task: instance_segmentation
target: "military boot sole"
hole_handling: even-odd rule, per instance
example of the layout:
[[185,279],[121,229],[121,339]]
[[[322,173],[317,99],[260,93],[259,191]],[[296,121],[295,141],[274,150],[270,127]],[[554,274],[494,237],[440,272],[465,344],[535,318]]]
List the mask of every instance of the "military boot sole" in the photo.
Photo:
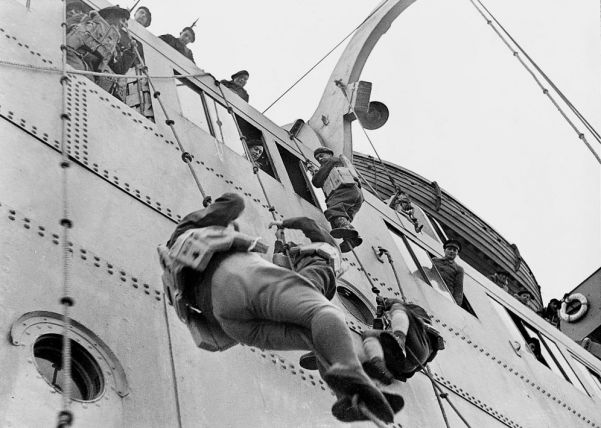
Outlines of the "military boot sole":
[[357,230],[352,229],[348,228],[336,228],[331,230],[330,235],[335,238],[338,239],[348,239],[357,238],[359,235],[357,231]]
[[340,394],[352,397],[356,394],[359,396],[359,400],[363,402],[371,412],[373,412],[377,417],[385,422],[390,423],[394,421],[394,414],[391,407],[381,391],[379,391],[366,375],[362,375],[360,371],[336,365],[329,369],[327,373],[324,375],[324,379],[330,387]]
[[356,237],[349,240],[344,240],[340,245],[340,247],[341,253],[345,253],[349,252],[354,248],[360,246],[364,240],[360,237]]
[[[368,417],[364,415],[358,407],[353,402],[353,397],[348,396],[344,396],[334,403],[332,407],[332,414],[339,420],[343,422],[351,422],[368,420]],[[402,396],[384,392],[383,393],[394,414],[398,413],[404,406],[404,400]]]

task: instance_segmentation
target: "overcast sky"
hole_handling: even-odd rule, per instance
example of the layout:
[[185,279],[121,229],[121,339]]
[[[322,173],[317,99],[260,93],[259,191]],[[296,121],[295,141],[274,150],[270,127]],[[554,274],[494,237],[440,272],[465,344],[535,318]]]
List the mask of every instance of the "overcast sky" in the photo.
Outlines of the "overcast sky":
[[[372,99],[384,102],[391,112],[387,125],[370,134],[382,158],[400,165],[438,183],[519,248],[542,288],[544,300],[561,296],[581,282],[601,265],[601,170],[595,159],[513,56],[467,0],[418,0],[400,15],[375,48],[361,78],[373,83]],[[196,42],[191,45],[198,66],[222,79],[243,68],[251,72],[247,87],[251,104],[261,111],[359,23],[380,3],[376,1],[336,0],[266,0],[215,2],[143,0],[141,4],[151,8],[153,20],[149,30],[155,34],[177,33],[199,16]],[[485,4],[588,119],[601,133],[601,46],[599,2],[554,0],[484,0]],[[311,116],[344,45],[266,114],[280,125]],[[374,154],[359,131],[355,129],[355,151]],[[586,134],[599,154],[601,146]]]

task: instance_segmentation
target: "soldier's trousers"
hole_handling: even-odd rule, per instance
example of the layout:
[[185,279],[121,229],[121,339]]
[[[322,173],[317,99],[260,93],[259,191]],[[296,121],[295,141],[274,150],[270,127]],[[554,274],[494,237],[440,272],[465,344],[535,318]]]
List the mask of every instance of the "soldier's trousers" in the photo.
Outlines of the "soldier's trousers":
[[344,217],[352,222],[356,213],[358,212],[364,200],[361,189],[356,185],[345,187],[340,187],[331,193],[326,200],[327,209],[323,212],[326,218],[330,223],[335,217]]
[[234,253],[222,261],[213,274],[211,282],[212,303],[214,316],[227,335],[241,343],[265,349],[278,350],[311,350],[315,352],[319,361],[326,368],[335,363],[339,363],[359,367],[359,363],[343,313],[323,296],[306,278],[292,271],[277,266],[265,260],[255,253]]

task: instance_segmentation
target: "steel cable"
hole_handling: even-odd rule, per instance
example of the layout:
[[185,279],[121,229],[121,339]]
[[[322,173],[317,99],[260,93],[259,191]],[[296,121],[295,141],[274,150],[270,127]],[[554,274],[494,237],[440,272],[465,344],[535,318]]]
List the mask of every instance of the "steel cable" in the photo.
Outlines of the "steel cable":
[[[601,164],[601,157],[593,148],[588,141],[585,136],[568,116],[550,93],[548,89],[544,86],[534,72],[520,56],[520,52],[516,51],[496,27],[493,23],[493,21],[500,26],[495,18],[485,7],[480,0],[477,0],[480,5],[491,15],[492,21],[478,6],[474,0],[469,0],[475,8],[485,20],[486,22],[508,48],[533,78],[542,91],[549,99],[562,116],[586,146],[596,159],[599,164]],[[587,121],[584,126],[589,130],[593,129],[592,133],[595,138],[597,138],[598,134]],[[580,114],[578,111],[577,115],[580,119]],[[571,103],[567,102],[568,106],[570,107]],[[552,87],[556,88],[556,86],[552,84]],[[560,97],[564,98],[562,93]],[[522,49],[516,44],[520,50]],[[538,66],[534,66],[539,70]],[[572,110],[574,113],[575,107]]]

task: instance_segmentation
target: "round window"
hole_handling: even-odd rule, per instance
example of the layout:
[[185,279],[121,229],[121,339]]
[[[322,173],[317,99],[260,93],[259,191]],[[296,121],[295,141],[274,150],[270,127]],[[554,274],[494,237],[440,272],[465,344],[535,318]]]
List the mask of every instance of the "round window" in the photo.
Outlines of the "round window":
[[71,373],[70,378],[65,378],[62,361],[63,336],[58,334],[46,334],[37,338],[33,346],[33,350],[37,369],[47,382],[59,391],[62,392],[67,384],[71,385],[72,399],[80,401],[88,401],[93,400],[102,394],[104,387],[104,378],[99,365],[85,348],[71,339]]
[[373,322],[373,314],[367,305],[354,293],[350,289],[343,286],[338,286],[337,289],[339,298],[344,307],[359,321],[367,325],[371,325]]

